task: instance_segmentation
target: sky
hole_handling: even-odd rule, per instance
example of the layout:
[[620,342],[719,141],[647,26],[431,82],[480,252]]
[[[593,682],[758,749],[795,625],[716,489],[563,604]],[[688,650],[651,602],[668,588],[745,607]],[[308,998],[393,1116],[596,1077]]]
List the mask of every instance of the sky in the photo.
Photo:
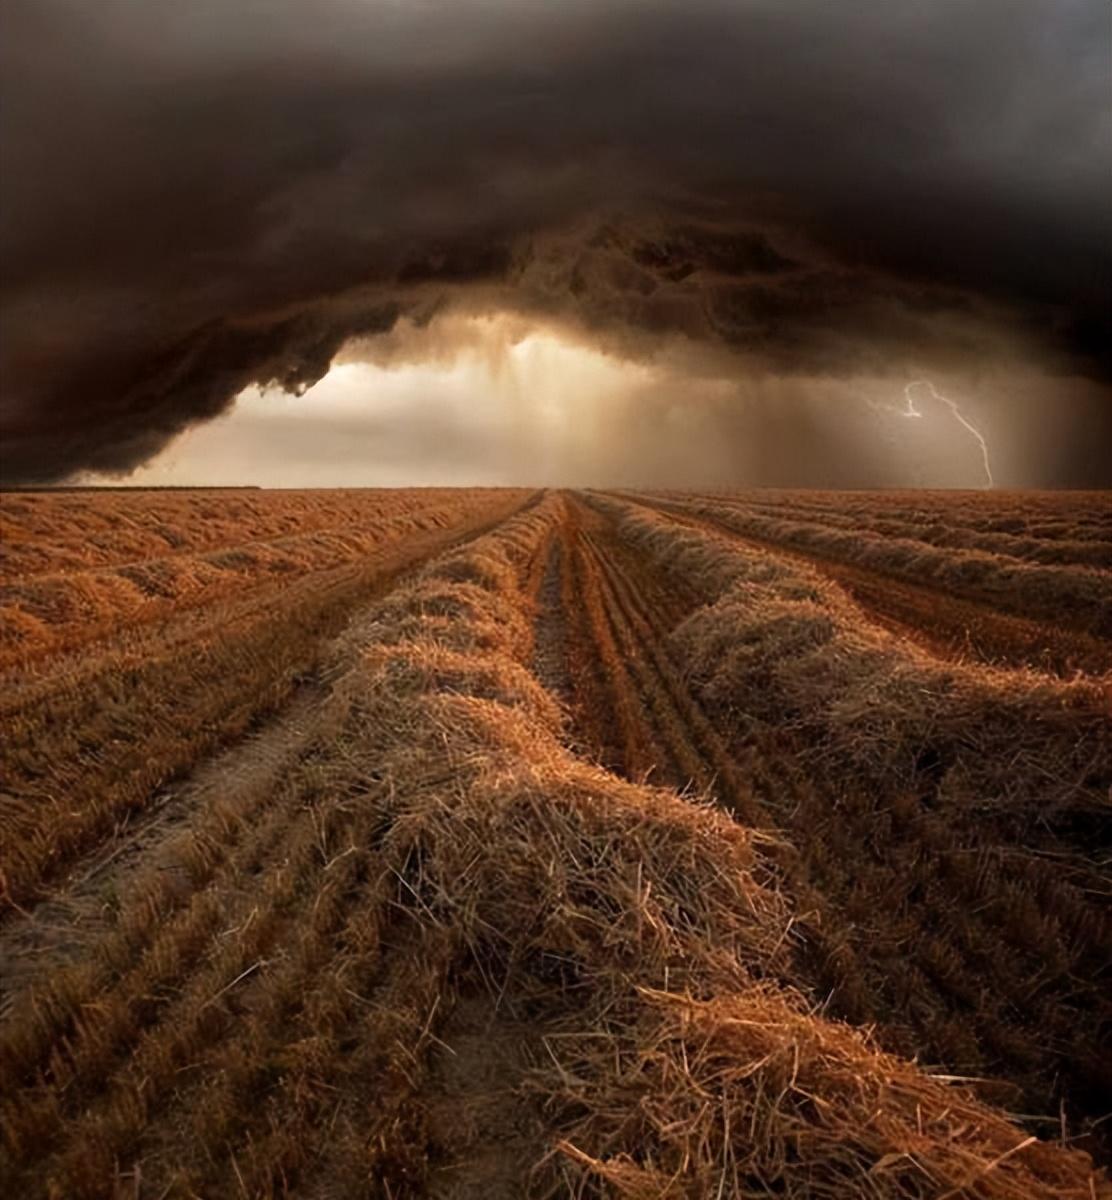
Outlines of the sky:
[[[6,482],[98,481],[298,484],[515,483],[640,486],[978,486],[987,480],[974,429],[986,439],[994,483],[1010,486],[1112,486],[1112,104],[1112,10],[1098,0],[939,0],[910,6],[883,0],[590,0],[317,0],[191,0],[7,0],[0,19],[0,476]],[[959,409],[915,391],[922,418],[907,417],[904,387],[924,379]]]

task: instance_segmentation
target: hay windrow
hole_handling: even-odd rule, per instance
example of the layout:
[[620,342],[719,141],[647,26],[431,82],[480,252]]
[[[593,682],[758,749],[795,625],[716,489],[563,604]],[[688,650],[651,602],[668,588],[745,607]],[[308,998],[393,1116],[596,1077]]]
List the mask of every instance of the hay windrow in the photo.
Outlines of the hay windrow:
[[1035,562],[1011,556],[1016,544],[989,540],[971,548],[958,548],[906,535],[905,531],[855,518],[848,529],[808,519],[792,519],[781,510],[773,513],[727,497],[709,499],[675,497],[666,502],[680,510],[710,516],[739,533],[836,560],[859,564],[896,577],[927,580],[950,591],[984,597],[1007,610],[1063,622],[1106,638],[1112,634],[1109,563],[1112,547],[1105,525],[1104,545],[1097,543],[1098,555],[1067,555],[1064,562],[1062,552],[1035,556]]
[[[465,569],[462,563],[449,572],[462,580],[456,604],[447,604],[441,568],[394,598],[380,623],[350,635],[366,642],[363,661],[343,682],[366,702],[386,763],[447,754],[456,784],[446,792],[420,788],[400,811],[385,844],[394,859],[421,863],[414,886],[423,920],[458,931],[467,957],[505,1000],[544,1014],[547,1061],[539,1063],[526,1088],[549,1114],[560,1172],[575,1168],[583,1194],[638,1196],[733,1194],[939,1196],[949,1191],[1000,1197],[1090,1195],[1086,1157],[1029,1140],[1014,1125],[961,1092],[873,1049],[866,1036],[818,1015],[791,976],[792,916],[745,831],[723,815],[670,794],[620,781],[571,757],[558,743],[548,707],[518,690],[517,666],[502,647],[472,645],[464,658],[430,649],[452,621],[514,624],[515,597],[507,573]],[[481,573],[488,587],[482,605],[470,590]],[[413,636],[396,642],[389,631],[395,621]],[[390,710],[406,715],[404,723],[380,722]],[[403,795],[404,766],[393,778]]]
[[742,731],[764,726],[799,727],[815,748],[888,788],[912,784],[923,758],[943,764],[938,796],[960,805],[991,809],[1007,821],[1067,822],[1080,812],[1101,823],[1112,823],[1112,721],[1107,680],[1060,681],[1031,670],[998,670],[958,663],[942,663],[866,621],[841,590],[805,567],[774,555],[733,548],[722,538],[673,524],[642,509],[598,499],[594,503],[613,506],[627,537],[669,569],[700,581],[710,603],[694,612],[670,636],[677,659],[688,664],[689,680],[708,703],[731,714]]
[[[326,674],[329,689],[299,754],[262,810],[248,809],[228,854],[215,836],[194,847],[202,897],[168,914],[148,953],[140,929],[105,942],[104,954],[44,1002],[29,996],[5,1029],[4,1068],[23,1088],[0,1109],[13,1177],[28,1196],[190,1195],[423,1197],[445,1164],[429,1160],[444,1107],[434,1064],[461,996],[478,997],[492,1029],[503,1012],[529,1035],[505,1085],[541,1129],[520,1195],[641,1198],[739,1196],[1092,1200],[1105,1185],[1085,1154],[1036,1140],[964,1090],[878,1051],[867,1035],[826,1017],[796,971],[797,919],[756,836],[711,805],[618,778],[570,753],[561,740],[562,709],[530,673],[532,622],[523,584],[544,560],[565,501],[552,496],[471,545],[444,556],[373,608],[335,643]],[[822,649],[838,631],[789,619],[783,636]],[[777,605],[818,603],[764,564],[756,578],[784,584]],[[119,971],[109,954],[138,953],[137,963]],[[746,568],[725,564],[719,575],[740,583]]]

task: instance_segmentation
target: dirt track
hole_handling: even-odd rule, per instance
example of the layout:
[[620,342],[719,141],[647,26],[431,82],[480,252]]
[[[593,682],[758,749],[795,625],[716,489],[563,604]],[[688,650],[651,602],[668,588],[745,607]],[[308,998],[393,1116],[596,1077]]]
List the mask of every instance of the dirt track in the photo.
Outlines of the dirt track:
[[604,520],[580,501],[569,502],[568,520],[560,535],[569,575],[565,593],[571,598],[567,657],[574,680],[572,706],[575,740],[609,768],[630,779],[665,785],[696,797],[713,797],[753,828],[767,823],[735,762],[699,706],[694,702],[666,648],[666,636],[696,601],[693,595],[670,591],[620,543]]

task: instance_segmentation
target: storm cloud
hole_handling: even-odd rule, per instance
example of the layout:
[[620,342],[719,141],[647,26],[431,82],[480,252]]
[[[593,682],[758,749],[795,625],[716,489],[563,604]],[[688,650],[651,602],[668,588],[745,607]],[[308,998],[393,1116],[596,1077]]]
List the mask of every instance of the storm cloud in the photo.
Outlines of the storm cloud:
[[301,390],[320,378],[343,347],[451,313],[505,312],[550,325],[619,356],[650,358],[666,341],[741,377],[820,380],[1024,370],[1111,386],[1112,130],[1108,101],[1109,9],[1095,0],[937,0],[926,4],[761,0],[541,4],[535,0],[323,0],[310,6],[293,1],[7,0],[2,20],[0,433],[7,481],[55,480],[77,470],[123,471],[147,459],[181,429],[220,413],[251,382]]

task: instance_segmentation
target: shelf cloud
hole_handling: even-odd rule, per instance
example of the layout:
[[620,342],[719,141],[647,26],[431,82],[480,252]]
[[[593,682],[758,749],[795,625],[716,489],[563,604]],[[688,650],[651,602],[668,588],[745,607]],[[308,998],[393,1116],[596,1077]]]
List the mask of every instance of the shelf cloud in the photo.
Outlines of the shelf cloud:
[[[390,339],[449,317],[503,313],[637,361],[680,345],[693,373],[834,383],[891,376],[895,393],[925,371],[972,380],[993,372],[1042,378],[1084,380],[1109,400],[1086,426],[1084,454],[1091,456],[1094,423],[1112,438],[1112,207],[1112,125],[1106,100],[1109,11],[1094,0],[940,0],[928,5],[769,0],[541,4],[538,0],[345,0],[170,3],[166,0],[8,0],[2,22],[0,297],[0,432],[8,481],[56,481],[78,470],[125,471],[147,460],[180,431],[224,411],[249,384],[307,389],[352,345],[388,358]],[[1087,460],[1082,482],[1100,482],[1100,467]],[[1067,453],[1059,482],[1072,482]]]

